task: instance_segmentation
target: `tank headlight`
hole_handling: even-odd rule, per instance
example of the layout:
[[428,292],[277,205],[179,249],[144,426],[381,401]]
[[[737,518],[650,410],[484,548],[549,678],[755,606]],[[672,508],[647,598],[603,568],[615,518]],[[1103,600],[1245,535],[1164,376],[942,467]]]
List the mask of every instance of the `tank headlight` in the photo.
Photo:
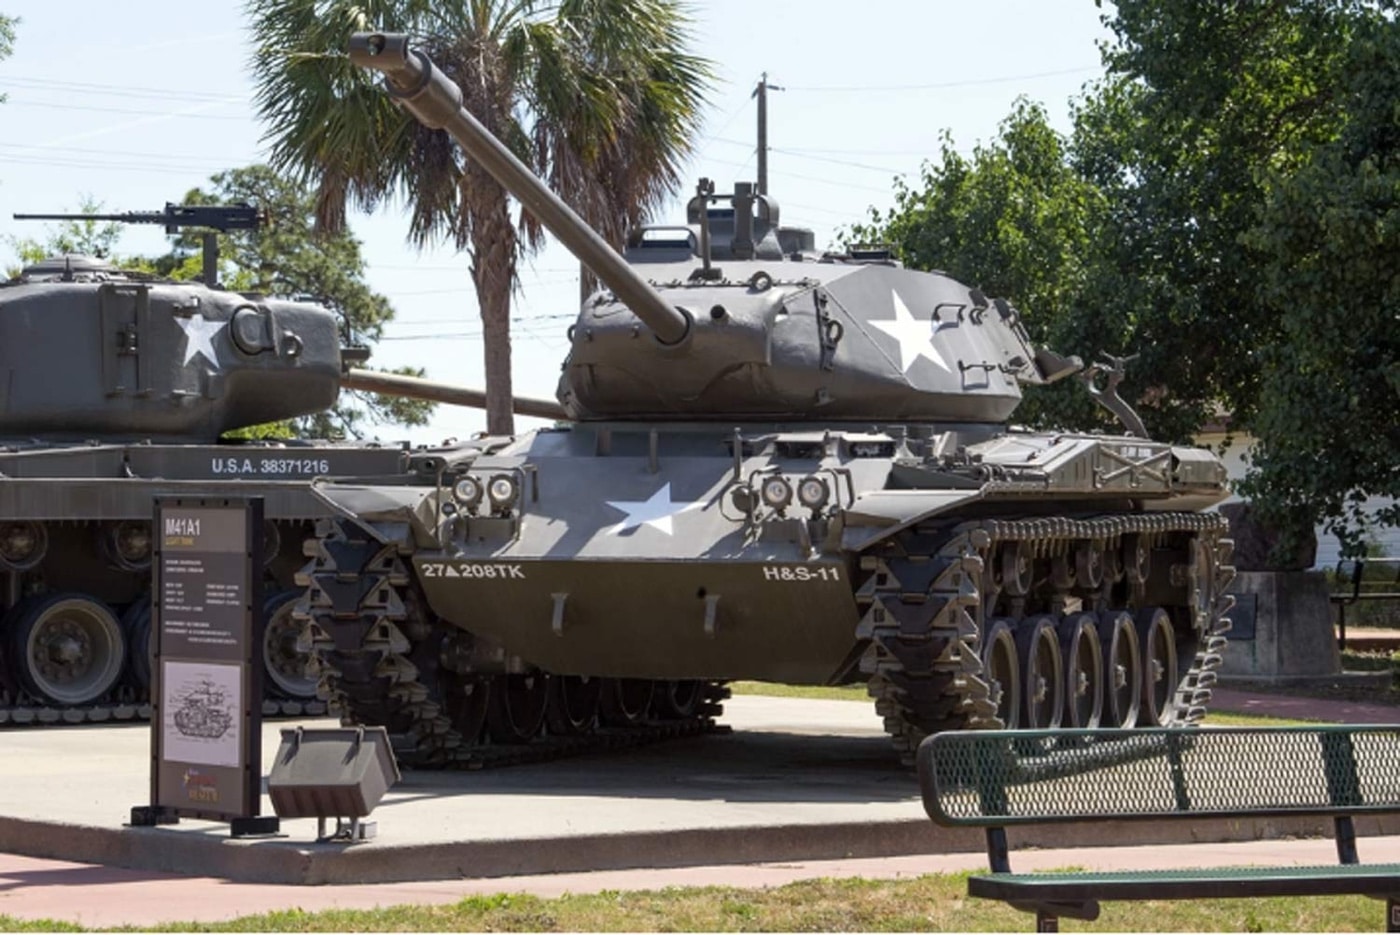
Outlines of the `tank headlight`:
[[797,489],[798,500],[804,506],[813,510],[818,510],[825,506],[829,498],[829,488],[825,479],[811,474],[800,482]]
[[518,492],[515,480],[509,475],[500,474],[491,478],[487,490],[492,506],[498,509],[504,509],[509,507],[515,502]]
[[775,510],[781,510],[785,508],[791,503],[793,492],[791,484],[784,477],[776,476],[764,481],[761,489],[762,497],[766,505]]
[[456,481],[453,488],[453,496],[460,504],[473,509],[480,504],[483,496],[483,489],[481,483],[475,477],[466,476]]

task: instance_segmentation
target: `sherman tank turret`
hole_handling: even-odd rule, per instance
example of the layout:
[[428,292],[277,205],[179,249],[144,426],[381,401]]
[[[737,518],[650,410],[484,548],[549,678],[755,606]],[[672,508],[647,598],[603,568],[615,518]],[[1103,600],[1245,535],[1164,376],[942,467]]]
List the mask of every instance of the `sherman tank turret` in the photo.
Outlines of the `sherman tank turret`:
[[599,277],[604,286],[582,304],[556,395],[574,423],[513,438],[483,439],[476,450],[433,457],[434,482],[319,482],[315,488],[340,519],[323,523],[301,614],[322,675],[321,692],[347,720],[388,725],[407,760],[441,764],[493,757],[515,745],[547,750],[622,725],[703,724],[717,712],[727,679],[866,686],[905,760],[925,734],[946,729],[1191,723],[1204,715],[1224,642],[1228,547],[1223,519],[1201,511],[1226,496],[1224,466],[1208,450],[1151,441],[1116,389],[1122,370],[1082,370],[1091,391],[1125,421],[1123,435],[1028,431],[1009,424],[1023,389],[1081,372],[1080,362],[1033,345],[1014,306],[940,274],[907,270],[879,249],[817,254],[810,232],[782,224],[777,203],[742,183],[723,195],[702,179],[683,224],[637,229],[620,254],[606,244],[462,107],[460,91],[401,35],[356,34],[350,59],[385,75],[387,91],[426,126],[445,130]]
[[[309,490],[312,478],[340,473],[396,475],[410,469],[407,446],[301,440],[232,441],[222,438],[231,429],[303,416],[332,406],[341,388],[359,388],[472,405],[481,395],[446,385],[357,369],[365,354],[344,347],[337,317],[321,305],[237,293],[197,282],[173,282],[121,270],[89,256],[64,256],[33,264],[0,287],[0,568],[6,572],[0,628],[0,723],[76,723],[135,717],[145,711],[150,682],[150,585],[152,497],[254,495],[265,498],[265,639],[263,648],[269,712],[294,714],[321,709],[291,613],[304,542],[327,509]],[[247,206],[167,206],[165,211],[112,215],[113,220],[218,229],[252,225],[257,213]],[[531,414],[563,415],[553,401],[520,401]]]

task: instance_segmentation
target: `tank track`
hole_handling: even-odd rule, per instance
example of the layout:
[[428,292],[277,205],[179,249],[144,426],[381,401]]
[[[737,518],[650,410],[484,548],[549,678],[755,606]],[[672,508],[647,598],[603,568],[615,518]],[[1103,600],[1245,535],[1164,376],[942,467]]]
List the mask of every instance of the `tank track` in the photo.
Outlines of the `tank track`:
[[[94,724],[114,722],[133,722],[148,721],[152,715],[150,703],[122,700],[59,708],[32,702],[23,696],[15,703],[0,695],[0,727],[13,727]],[[265,700],[262,705],[262,717],[280,719],[324,716],[328,711],[323,701]]]
[[397,545],[379,543],[349,522],[333,521],[328,536],[306,542],[306,551],[312,560],[297,577],[309,590],[294,612],[304,626],[304,641],[320,679],[318,693],[343,723],[385,726],[400,764],[413,767],[475,769],[540,762],[595,752],[632,748],[679,737],[729,731],[715,721],[730,690],[721,683],[706,683],[693,716],[673,719],[649,718],[625,727],[596,726],[582,734],[551,735],[544,729],[528,743],[491,743],[465,733],[449,714],[453,700],[449,695],[460,678],[444,663],[453,629],[435,620],[417,595]]
[[1174,536],[1200,537],[1211,552],[1210,582],[1191,582],[1185,593],[1198,590],[1210,604],[1196,620],[1196,649],[1175,688],[1173,724],[1197,724],[1206,713],[1230,622],[1226,615],[1235,601],[1225,591],[1235,573],[1227,563],[1232,543],[1223,537],[1229,526],[1220,515],[1197,513],[1135,513],[1080,519],[1062,517],[1013,520],[990,519],[960,524],[950,530],[912,528],[893,538],[880,554],[864,558],[862,568],[869,573],[856,598],[864,612],[856,634],[870,643],[859,663],[877,710],[903,763],[912,764],[917,746],[925,735],[944,730],[1002,728],[983,670],[981,639],[998,577],[992,564],[999,544],[1018,542],[1036,559],[1065,557],[1074,542],[1101,542],[1116,552],[1130,535],[1150,546]]

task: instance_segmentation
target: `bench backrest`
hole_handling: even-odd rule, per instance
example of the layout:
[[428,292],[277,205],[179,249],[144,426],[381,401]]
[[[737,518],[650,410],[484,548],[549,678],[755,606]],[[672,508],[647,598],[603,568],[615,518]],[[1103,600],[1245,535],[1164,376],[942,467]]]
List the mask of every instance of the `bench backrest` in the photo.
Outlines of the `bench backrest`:
[[918,769],[925,810],[940,824],[997,827],[1021,823],[1178,817],[1310,814],[1357,814],[1400,811],[1400,725],[1326,726],[1269,728],[1153,728],[1097,730],[943,732],[926,738],[918,750]]

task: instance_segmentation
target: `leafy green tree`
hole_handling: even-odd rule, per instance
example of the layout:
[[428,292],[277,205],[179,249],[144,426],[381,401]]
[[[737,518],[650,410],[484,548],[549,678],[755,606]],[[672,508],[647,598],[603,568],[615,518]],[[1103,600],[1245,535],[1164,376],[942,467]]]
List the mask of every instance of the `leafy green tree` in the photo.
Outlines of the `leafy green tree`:
[[[0,13],[0,61],[12,54],[16,34],[14,29],[20,20]],[[0,103],[6,99],[6,94],[0,93]]]
[[466,252],[483,322],[488,431],[512,432],[509,320],[518,259],[542,246],[543,232],[534,216],[516,209],[506,193],[479,165],[460,154],[446,133],[421,127],[342,54],[349,35],[355,30],[384,29],[411,33],[447,76],[464,88],[466,108],[615,243],[622,229],[672,189],[696,128],[710,71],[708,63],[685,52],[689,24],[676,0],[564,0],[549,5],[531,0],[384,0],[366,5],[358,0],[251,0],[259,106],[273,144],[274,163],[310,179],[318,191],[318,219],[331,230],[343,225],[348,201],[370,211],[391,195],[402,196],[410,208],[409,238],[420,246],[445,236]]
[[1312,148],[1296,172],[1274,171],[1268,176],[1268,200],[1248,239],[1251,249],[1266,258],[1260,283],[1262,301],[1276,314],[1282,338],[1267,349],[1263,390],[1255,432],[1259,440],[1246,490],[1286,534],[1284,547],[1320,519],[1341,541],[1346,555],[1364,556],[1369,518],[1364,511],[1368,496],[1392,498],[1374,519],[1383,525],[1400,525],[1400,421],[1400,109],[1400,24],[1388,16],[1362,19],[1348,45],[1337,96],[1347,120],[1336,140]]
[[[1112,209],[1096,239],[1102,251],[1099,267],[1086,279],[1083,305],[1116,312],[1123,348],[1141,354],[1134,367],[1148,425],[1163,436],[1184,440],[1223,409],[1237,424],[1248,425],[1258,407],[1262,378],[1260,351],[1278,336],[1277,320],[1258,294],[1263,259],[1245,238],[1265,200],[1264,172],[1294,167],[1307,147],[1334,137],[1340,120],[1333,93],[1348,33],[1365,3],[1360,0],[1278,0],[1264,4],[1211,0],[1123,0],[1106,19],[1116,39],[1103,52],[1108,74],[1077,111],[1073,157],[1076,168],[1101,191]],[[1105,322],[1089,321],[1083,327],[1100,330]]]

